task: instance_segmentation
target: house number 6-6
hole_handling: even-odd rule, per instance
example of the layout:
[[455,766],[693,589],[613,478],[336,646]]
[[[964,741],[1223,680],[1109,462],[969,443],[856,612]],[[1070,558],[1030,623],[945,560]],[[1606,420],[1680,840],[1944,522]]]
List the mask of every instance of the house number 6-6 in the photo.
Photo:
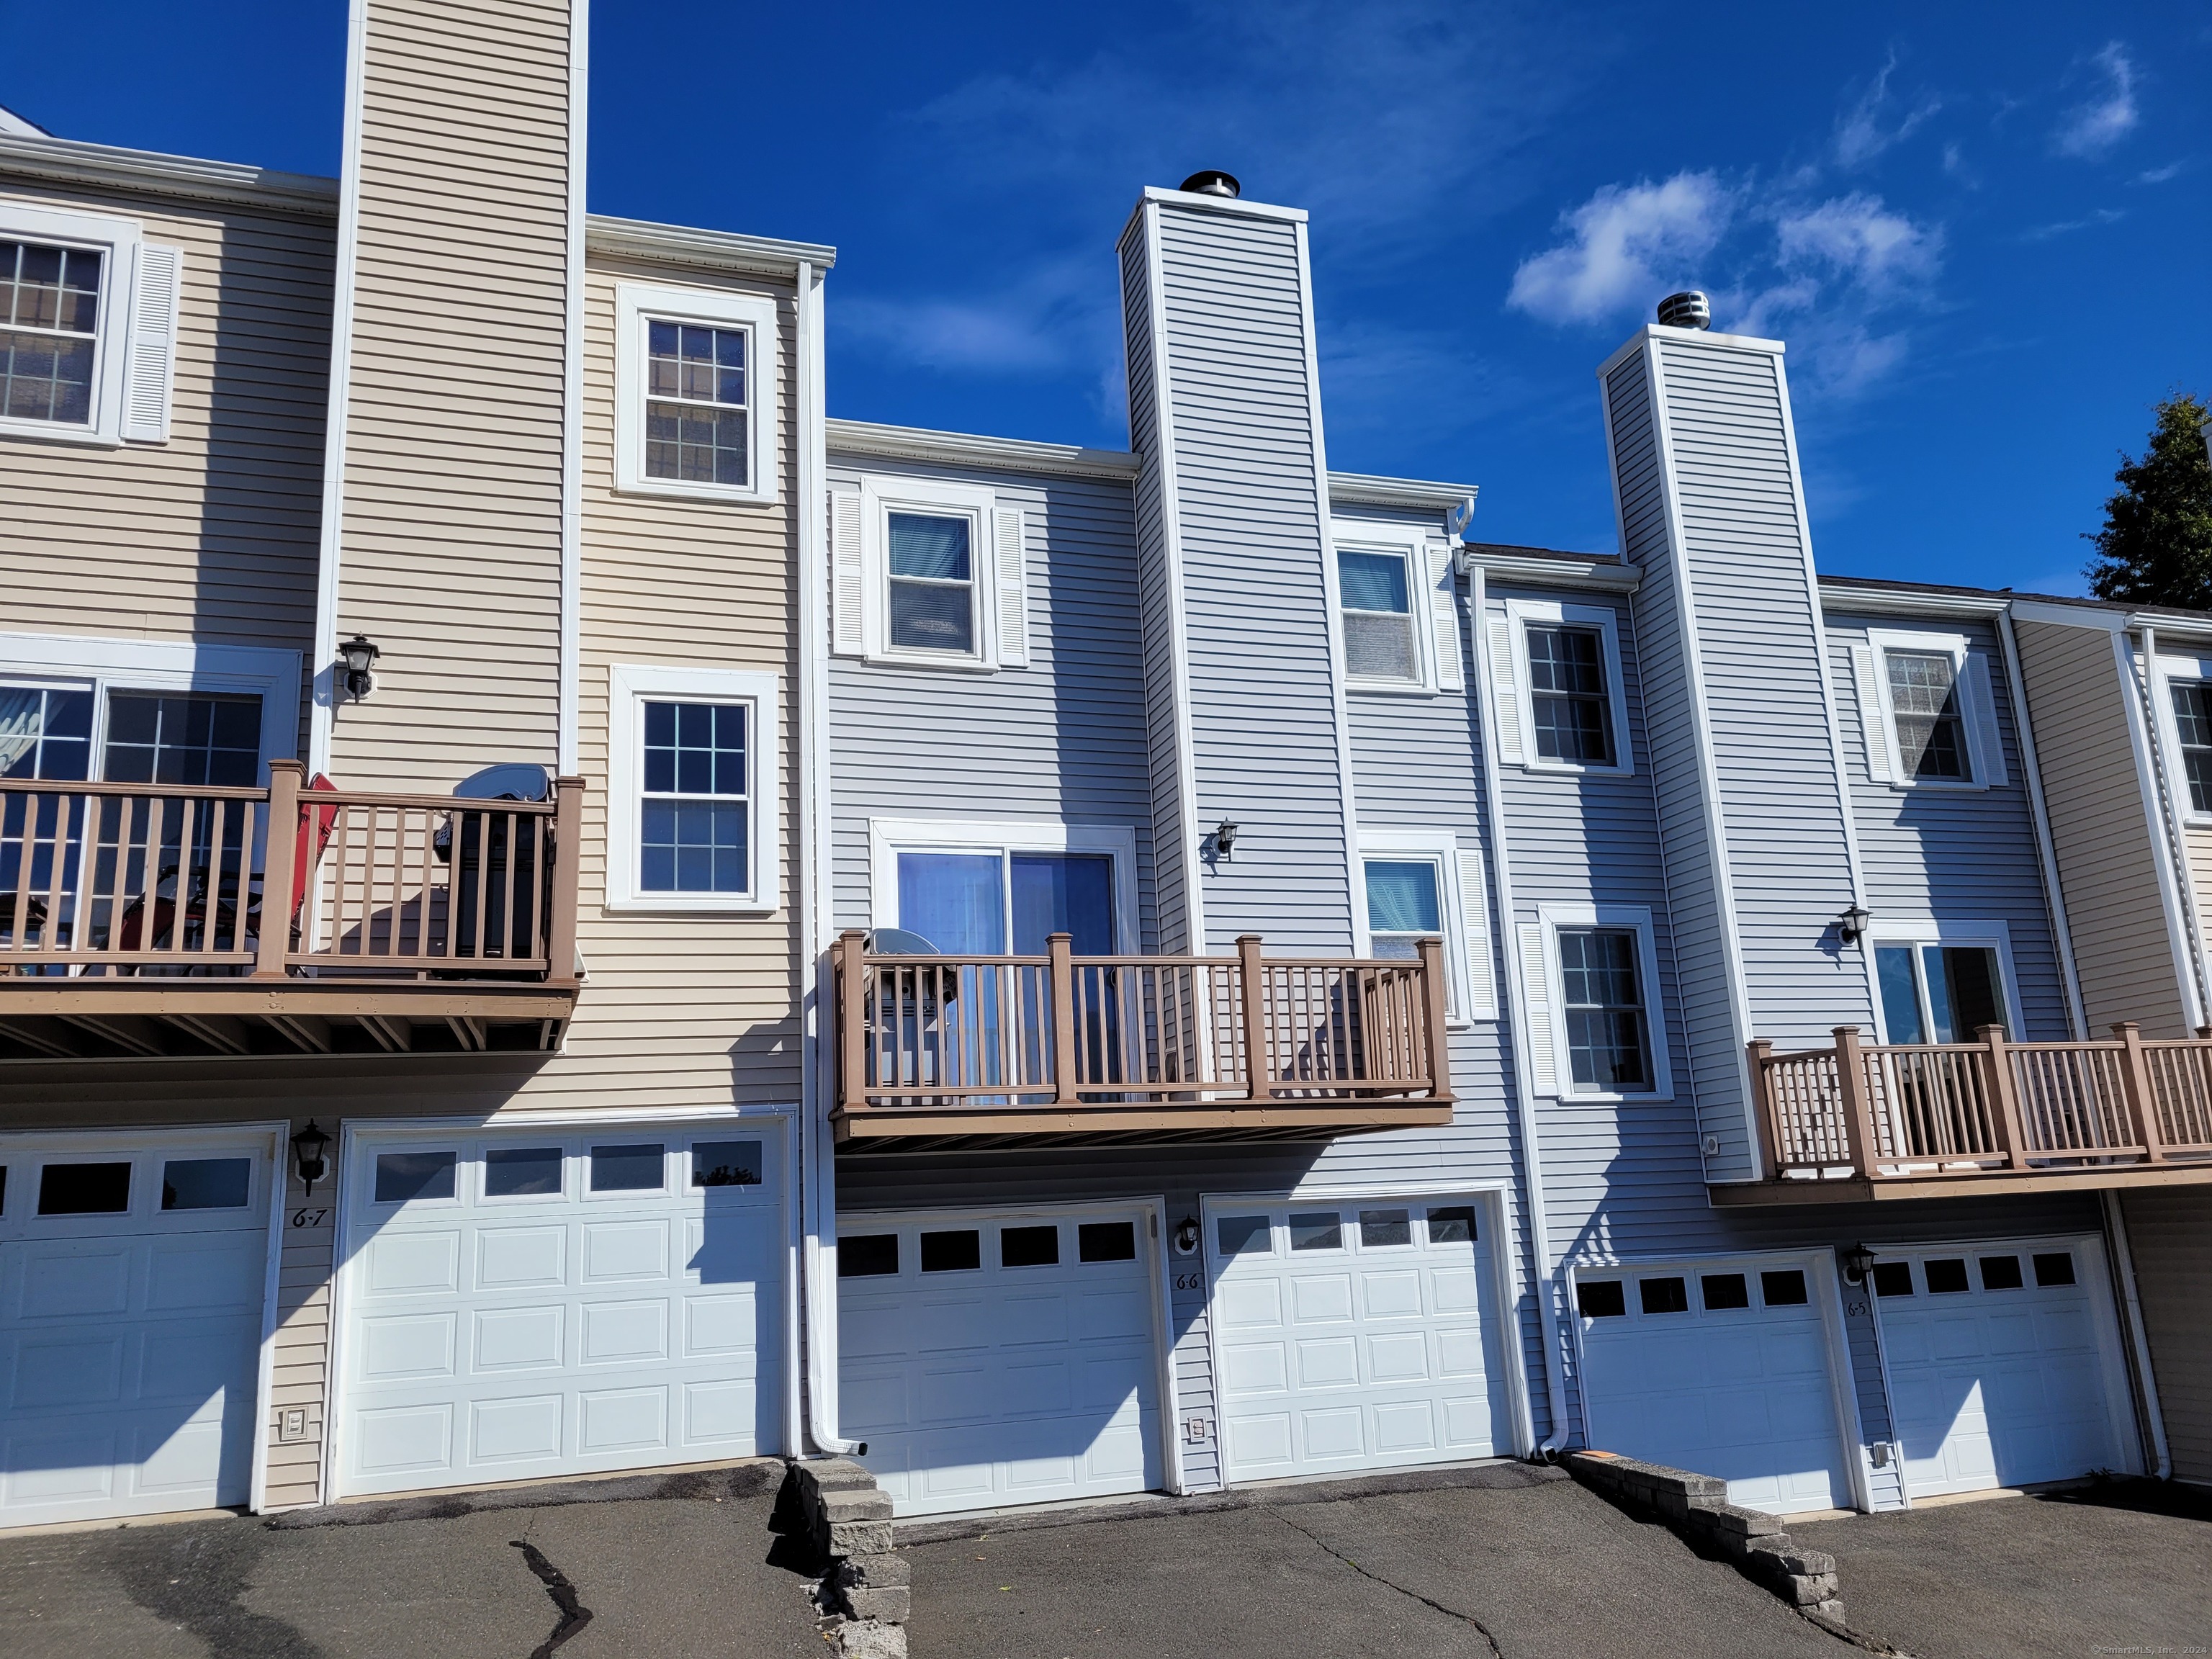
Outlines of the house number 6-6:
[[1180,1291],[1201,1290],[1204,1286],[1204,1276],[1200,1272],[1176,1273],[1173,1278],[1174,1289]]

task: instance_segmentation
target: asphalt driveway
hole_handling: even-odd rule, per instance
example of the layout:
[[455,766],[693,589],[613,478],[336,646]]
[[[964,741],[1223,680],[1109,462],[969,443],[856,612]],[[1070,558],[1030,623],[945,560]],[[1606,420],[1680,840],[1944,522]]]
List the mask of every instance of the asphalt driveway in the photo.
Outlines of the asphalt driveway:
[[1162,1505],[1085,1520],[1085,1510],[999,1522],[994,1530],[954,1525],[901,1528],[913,1575],[912,1652],[915,1659],[1150,1659],[1183,1653],[1219,1659],[1483,1659],[1499,1653],[1515,1659],[1839,1659],[1852,1650],[1723,1564],[1700,1559],[1663,1528],[1633,1519],[1555,1471],[1510,1464],[1465,1472],[1482,1483],[1383,1492],[1367,1482],[1238,1494],[1236,1507]]
[[[12,1659],[530,1659],[562,1631],[559,1659],[744,1656],[745,1659],[819,1659],[825,1652],[800,1577],[767,1563],[767,1522],[783,1466],[772,1461],[716,1474],[417,1504],[311,1513],[275,1528],[246,1517],[21,1535],[0,1539],[0,1650]],[[540,1506],[552,1495],[598,1500]],[[483,1501],[530,1507],[471,1508]]]
[[2203,1655],[2212,1651],[2212,1494],[2133,1480],[2035,1496],[2010,1496],[1791,1527],[1793,1539],[1836,1556],[1845,1608],[1854,1629],[1929,1659],[2016,1659],[2020,1655]]

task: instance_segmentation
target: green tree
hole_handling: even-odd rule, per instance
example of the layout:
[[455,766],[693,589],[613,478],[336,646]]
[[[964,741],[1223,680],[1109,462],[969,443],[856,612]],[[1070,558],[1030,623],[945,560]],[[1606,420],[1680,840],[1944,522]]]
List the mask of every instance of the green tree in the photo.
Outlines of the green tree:
[[2208,459],[2205,424],[2212,411],[2203,399],[2177,392],[2155,405],[2157,422],[2141,461],[2124,454],[2115,477],[2121,489],[2107,500],[2106,525],[2100,532],[2084,537],[2095,544],[2099,555],[2083,570],[2093,592],[2100,599],[2147,605],[2212,610],[2212,459]]

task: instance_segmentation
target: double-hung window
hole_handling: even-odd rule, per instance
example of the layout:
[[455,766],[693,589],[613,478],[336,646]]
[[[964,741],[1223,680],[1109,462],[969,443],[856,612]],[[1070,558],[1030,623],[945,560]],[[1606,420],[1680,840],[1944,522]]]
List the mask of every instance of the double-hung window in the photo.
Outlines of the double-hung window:
[[1616,752],[1602,633],[1596,629],[1530,622],[1525,634],[1533,725],[1538,759],[1580,766],[1611,767]]
[[1431,694],[1464,690],[1463,642],[1452,546],[1423,526],[1384,525],[1342,517],[1333,521],[1335,594],[1345,682],[1348,690],[1389,694]]
[[1421,651],[1414,628],[1407,555],[1340,548],[1337,553],[1346,672],[1351,679],[1419,685],[1423,680]]
[[661,288],[623,283],[617,291],[616,486],[623,491],[749,504],[771,504],[778,499],[774,412],[780,350],[777,304],[768,297],[712,289]]
[[1536,1093],[1572,1099],[1668,1098],[1673,1091],[1662,1011],[1653,923],[1650,910],[1638,905],[1545,905],[1539,921],[1517,926],[1519,963],[1528,1011],[1531,1069]]
[[834,489],[830,497],[833,649],[889,665],[972,672],[1023,666],[1030,660],[1031,631],[1027,594],[1027,514],[988,488],[931,478],[878,476],[862,478],[858,489]]
[[617,664],[610,672],[608,905],[617,909],[764,913],[777,905],[777,850],[772,842],[779,680],[774,674],[750,671]]
[[1483,855],[1478,844],[1460,842],[1451,835],[1377,830],[1362,836],[1360,863],[1364,889],[1369,953],[1382,960],[1415,960],[1421,939],[1439,939],[1450,1018],[1456,1023],[1497,1018],[1496,993]]
[[2202,680],[2171,681],[2169,684],[2177,743],[2190,795],[2191,811],[2201,815],[2212,815],[2212,685]]
[[2008,933],[2002,923],[1946,923],[1925,928],[1917,938],[1876,936],[1873,946],[1885,1042],[1899,1044],[1975,1042],[1981,1027],[1995,1024],[2014,1037],[2019,1033],[2010,1002]]
[[1872,629],[1851,651],[1869,775],[1874,782],[1937,788],[1981,788],[2008,782],[1990,653],[1974,647],[1966,635]]
[[126,441],[159,442],[167,438],[183,255],[178,247],[143,241],[139,222],[0,202],[0,434],[114,446]]
[[1437,861],[1427,859],[1368,857],[1364,862],[1371,951],[1382,959],[1414,959],[1420,939],[1443,937],[1443,872]]
[[1485,651],[1487,657],[1496,729],[1492,735],[1501,760],[1535,770],[1587,774],[1625,774],[1632,770],[1620,641],[1620,617],[1612,607],[1510,599],[1486,623]]

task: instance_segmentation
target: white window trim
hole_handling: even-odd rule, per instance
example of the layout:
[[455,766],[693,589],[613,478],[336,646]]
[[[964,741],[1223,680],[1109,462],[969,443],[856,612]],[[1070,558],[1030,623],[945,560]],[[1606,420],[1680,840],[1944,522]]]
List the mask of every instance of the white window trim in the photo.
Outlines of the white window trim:
[[91,691],[95,696],[90,765],[96,777],[103,769],[110,691],[175,691],[258,696],[262,703],[259,787],[266,787],[269,761],[296,756],[300,720],[301,657],[298,652],[260,647],[199,645],[192,642],[0,633],[0,680]]
[[0,236],[103,252],[101,290],[95,338],[95,360],[90,421],[83,425],[0,416],[0,435],[112,447],[120,447],[137,252],[143,240],[143,225],[136,220],[63,212],[15,203],[0,203]]
[[[2002,921],[1913,919],[1880,919],[1870,925],[1866,938],[1869,977],[1874,981],[1874,1015],[1879,1042],[1890,1042],[1873,952],[1879,946],[1915,945],[1980,946],[1996,949],[2002,980],[2008,1027],[2014,1042],[2027,1041],[2008,924]],[[1923,970],[1916,968],[1916,982],[1923,1004],[1922,1013],[1932,1041],[1933,1012],[1929,1004]],[[1958,1039],[1967,1042],[1976,1040],[1970,1035]]]
[[[780,321],[776,301],[763,296],[699,289],[673,289],[624,283],[617,289],[615,488],[622,493],[764,506],[778,504],[781,447],[776,415],[780,386]],[[747,402],[750,485],[743,487],[647,477],[645,466],[647,328],[655,320],[725,327],[738,325],[749,331]]]
[[2159,738],[2166,757],[2166,770],[2174,781],[2175,802],[2185,823],[2191,826],[2212,826],[2212,812],[2197,811],[2191,795],[2171,692],[2172,684],[2203,683],[2212,689],[2212,658],[2173,655],[2160,652],[2155,659],[2153,674],[2153,702]]
[[1131,826],[1016,821],[872,818],[869,821],[870,927],[900,927],[896,855],[902,851],[968,852],[984,854],[1044,853],[1104,854],[1113,859],[1115,954],[1135,954],[1140,947],[1141,934],[1136,883],[1137,831]]
[[1424,529],[1374,525],[1339,520],[1332,523],[1331,557],[1344,551],[1401,556],[1406,562],[1409,609],[1407,619],[1413,639],[1415,678],[1361,678],[1350,672],[1343,634],[1344,603],[1340,583],[1333,584],[1338,599],[1333,623],[1338,634],[1339,659],[1347,664],[1345,690],[1366,695],[1427,697],[1440,695],[1437,626],[1429,569],[1430,533]]
[[[1505,600],[1513,648],[1513,672],[1519,686],[1518,709],[1521,723],[1522,765],[1526,770],[1574,775],[1629,776],[1635,771],[1619,635],[1620,616],[1613,608],[1516,599]],[[1534,718],[1534,690],[1531,679],[1528,647],[1528,627],[1529,623],[1596,629],[1601,633],[1616,758],[1613,765],[1595,766],[1540,757],[1538,753]]]
[[[1964,634],[1920,632],[1869,629],[1866,638],[1873,655],[1875,685],[1882,718],[1881,740],[1885,744],[1891,776],[1887,787],[1899,789],[1924,788],[1952,792],[1986,790],[1996,769],[1985,750],[1983,726],[1985,716],[1993,721],[1995,710],[1984,711],[1979,705],[1979,690],[1970,668],[1971,642]],[[1927,654],[1948,654],[1954,665],[1956,692],[1972,776],[1967,780],[1914,779],[1906,775],[1897,737],[1896,718],[1886,659],[1892,651]]]
[[[1562,1101],[1638,1103],[1671,1101],[1674,1095],[1652,914],[1648,906],[1549,904],[1540,907],[1557,1080],[1556,1097]],[[1573,1081],[1559,934],[1561,928],[1600,927],[1632,929],[1637,936],[1640,981],[1653,1075],[1653,1088],[1644,1091],[1577,1090]]]
[[[937,480],[871,475],[860,482],[864,655],[873,663],[962,672],[997,672],[1000,666],[994,516],[998,497],[988,488]],[[966,653],[896,648],[890,641],[890,574],[888,565],[888,514],[904,510],[935,516],[966,515],[970,520],[970,562],[973,593],[975,651]]]
[[1477,1024],[1468,954],[1467,919],[1470,906],[1486,906],[1486,895],[1464,893],[1460,879],[1459,841],[1452,832],[1404,831],[1378,829],[1370,832],[1363,828],[1358,845],[1361,878],[1360,897],[1363,927],[1366,922],[1365,861],[1370,859],[1429,862],[1438,870],[1441,928],[1449,989],[1448,1024],[1454,1029],[1470,1029]]
[[[608,799],[605,908],[618,912],[719,915],[765,915],[779,908],[781,860],[777,755],[781,752],[780,678],[772,672],[735,669],[616,664],[609,671]],[[700,702],[744,702],[751,705],[747,756],[748,844],[753,885],[746,894],[645,892],[639,890],[637,869],[642,780],[643,704],[647,699]]]

